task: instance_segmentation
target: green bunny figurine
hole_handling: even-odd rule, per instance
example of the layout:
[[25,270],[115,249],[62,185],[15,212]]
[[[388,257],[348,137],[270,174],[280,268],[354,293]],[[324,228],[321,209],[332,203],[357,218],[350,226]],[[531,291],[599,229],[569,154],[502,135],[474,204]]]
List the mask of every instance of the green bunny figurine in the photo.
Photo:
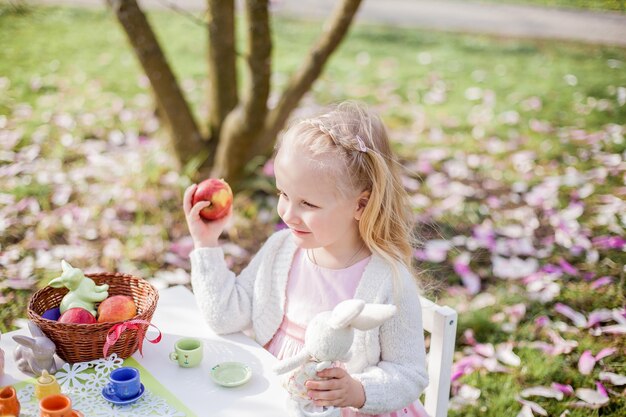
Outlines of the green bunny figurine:
[[73,267],[63,259],[62,266],[63,274],[49,282],[49,285],[54,288],[65,287],[69,289],[69,293],[64,296],[60,305],[60,309],[61,315],[70,308],[79,307],[89,311],[94,317],[96,316],[95,303],[100,302],[108,297],[109,284],[96,285],[94,281],[83,274],[82,270]]

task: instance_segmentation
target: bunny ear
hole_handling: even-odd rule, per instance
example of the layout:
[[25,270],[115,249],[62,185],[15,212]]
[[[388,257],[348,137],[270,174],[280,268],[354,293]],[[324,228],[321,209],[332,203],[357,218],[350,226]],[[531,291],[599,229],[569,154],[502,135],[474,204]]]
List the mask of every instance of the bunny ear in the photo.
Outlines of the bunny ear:
[[351,321],[350,325],[355,328],[361,330],[368,330],[373,329],[381,325],[395,314],[397,310],[396,306],[384,304],[366,304],[361,313]]
[[19,344],[30,348],[34,347],[35,343],[35,339],[25,336],[17,335],[11,337]]
[[63,277],[61,276],[56,278],[55,278],[48,283],[49,286],[53,288],[60,288],[64,286],[64,284]]
[[66,272],[74,268],[67,262],[68,261],[62,260],[61,263],[63,272]]
[[32,336],[44,336],[43,332],[40,329],[36,324],[31,321],[28,321],[28,326]]
[[331,314],[331,316],[328,322],[331,328],[335,329],[339,329],[348,327],[353,319],[357,317],[361,313],[365,306],[365,301],[358,299],[351,299],[343,301],[336,305]]

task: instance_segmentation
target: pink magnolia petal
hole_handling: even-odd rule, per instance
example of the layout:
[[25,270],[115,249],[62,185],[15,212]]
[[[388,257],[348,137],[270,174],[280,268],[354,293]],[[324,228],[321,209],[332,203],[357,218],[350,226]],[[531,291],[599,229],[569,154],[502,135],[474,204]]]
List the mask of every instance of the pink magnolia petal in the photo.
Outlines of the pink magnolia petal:
[[535,387],[531,387],[524,390],[520,392],[521,397],[538,396],[549,398],[554,398],[561,402],[564,396],[563,392],[552,387],[537,386]]
[[574,340],[566,340],[561,337],[558,333],[549,328],[548,333],[554,345],[553,351],[551,354],[554,356],[562,354],[566,354],[571,353],[572,350],[578,346],[578,342]]
[[594,290],[599,288],[603,286],[611,284],[613,282],[613,278],[609,276],[604,276],[599,278],[591,283],[590,288]]
[[577,401],[575,402],[567,404],[571,407],[578,408],[594,409],[598,409],[604,406],[604,404],[593,404],[588,402],[582,401]]
[[463,332],[466,343],[470,345],[471,346],[473,346],[477,344],[477,342],[475,338],[473,330],[468,328]]
[[590,350],[585,350],[581,356],[578,363],[578,368],[580,373],[584,375],[589,375],[592,371],[595,366],[596,362],[595,358],[592,354]]
[[602,395],[608,398],[608,393],[606,389],[602,383],[598,381],[596,381],[596,387],[598,392]]
[[540,316],[535,319],[535,325],[539,328],[541,328],[547,326],[550,322],[550,321],[549,317],[545,316]]
[[626,308],[620,308],[622,309],[617,308],[612,310],[613,314],[613,318],[617,323],[622,324],[626,324]]
[[570,307],[566,305],[558,302],[555,306],[555,311],[569,318],[577,327],[582,328],[586,327],[587,321],[584,315],[574,310]]
[[576,268],[564,259],[561,258],[559,261],[559,265],[563,271],[569,275],[573,276],[577,276],[579,272]]
[[613,316],[612,310],[606,309],[599,309],[590,313],[588,318],[587,327],[592,327],[599,323],[608,321],[612,320]]
[[617,350],[616,348],[604,348],[596,355],[595,356],[596,361],[600,361],[600,360],[613,354],[618,351]]
[[606,404],[609,402],[609,398],[596,390],[585,388],[578,388],[575,393],[578,398],[590,404],[595,405],[599,405],[601,406]]
[[574,394],[574,390],[572,386],[558,383],[552,383],[551,386],[554,389],[558,390],[564,394],[564,395],[571,396]]
[[616,373],[606,372],[600,372],[599,375],[600,380],[609,382],[613,385],[619,386],[624,385],[626,385],[626,376],[617,374]]
[[518,355],[513,352],[513,348],[512,344],[504,344],[498,346],[496,352],[496,356],[499,361],[507,365],[517,367],[521,365],[521,360]]
[[518,413],[516,417],[534,417],[534,415],[530,407],[526,405],[523,405],[521,411]]
[[490,372],[509,373],[510,369],[500,364],[495,357],[490,357],[492,358],[486,358],[483,363],[483,364],[486,370]]
[[621,324],[617,325],[614,325],[602,327],[600,329],[600,333],[609,334],[626,334],[626,324]]
[[426,260],[430,262],[436,263],[440,263],[444,261],[447,257],[448,252],[452,247],[452,243],[446,240],[436,239],[438,240],[431,240],[426,242],[423,250],[420,254],[423,256],[422,260]]
[[463,384],[460,388],[456,394],[451,398],[450,405],[450,409],[458,410],[464,407],[469,406],[475,405],[477,401],[481,394],[481,390],[477,388]]
[[476,294],[480,291],[480,287],[481,281],[479,276],[471,270],[469,265],[471,258],[470,254],[468,252],[464,252],[457,256],[454,261],[453,265],[455,272],[460,276],[464,286],[467,288],[470,294]]
[[480,292],[481,286],[481,281],[480,277],[476,274],[470,271],[470,272],[460,275],[462,283],[467,289],[470,294],[476,294]]
[[495,354],[495,349],[493,345],[494,344],[488,343],[486,344],[478,344],[474,346],[474,351],[479,354],[485,357],[493,357]]
[[538,404],[532,401],[526,400],[523,399],[518,396],[517,395],[516,400],[522,404],[522,405],[527,406],[535,413],[543,416],[547,416],[548,414],[546,410]]

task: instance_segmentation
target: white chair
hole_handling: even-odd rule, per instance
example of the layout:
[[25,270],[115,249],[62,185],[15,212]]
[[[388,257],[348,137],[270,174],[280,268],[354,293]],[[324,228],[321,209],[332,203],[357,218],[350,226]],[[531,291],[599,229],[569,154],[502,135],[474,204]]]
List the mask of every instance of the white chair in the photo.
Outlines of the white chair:
[[447,413],[450,394],[450,385],[457,324],[457,314],[455,310],[447,306],[440,306],[420,296],[424,330],[430,333],[431,337],[427,360],[429,379],[429,384],[425,391],[424,408],[430,417],[446,417]]

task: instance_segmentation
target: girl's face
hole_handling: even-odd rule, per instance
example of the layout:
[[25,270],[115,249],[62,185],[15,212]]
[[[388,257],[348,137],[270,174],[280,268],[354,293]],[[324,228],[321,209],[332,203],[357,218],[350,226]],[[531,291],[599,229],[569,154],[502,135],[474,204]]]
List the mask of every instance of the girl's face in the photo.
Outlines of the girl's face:
[[358,241],[358,223],[362,210],[359,206],[359,196],[350,197],[343,196],[338,187],[338,182],[342,178],[332,178],[330,173],[321,169],[318,162],[334,163],[321,155],[315,162],[306,152],[299,152],[284,145],[279,151],[275,159],[274,168],[279,198],[277,209],[280,217],[291,230],[299,247],[306,249],[323,247],[332,252],[333,248],[341,250],[352,246]]

